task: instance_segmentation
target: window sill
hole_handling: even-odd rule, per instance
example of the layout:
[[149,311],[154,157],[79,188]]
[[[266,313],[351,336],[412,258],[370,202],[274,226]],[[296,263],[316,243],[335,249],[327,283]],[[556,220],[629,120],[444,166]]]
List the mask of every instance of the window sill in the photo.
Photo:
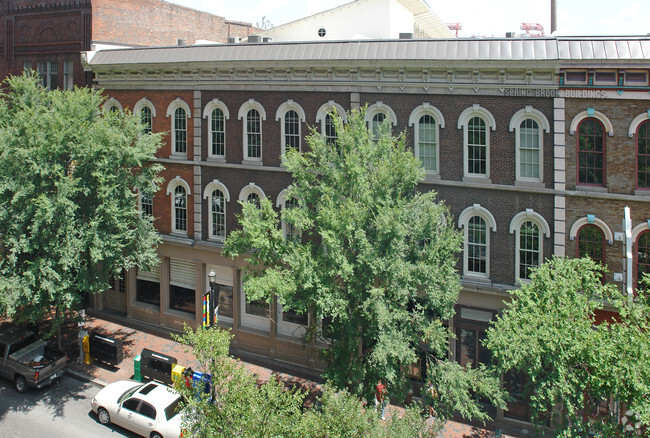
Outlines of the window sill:
[[181,160],[186,161],[188,160],[187,155],[186,153],[171,153],[173,154],[169,155],[169,159],[176,160]]
[[132,300],[131,303],[131,307],[133,307],[143,311],[159,314],[160,312],[160,306],[142,302],[136,300]]
[[645,196],[650,197],[650,189],[637,189],[634,191],[634,195],[637,196]]
[[225,242],[225,237],[215,237],[211,236],[206,240],[209,242],[223,245]]
[[461,280],[463,284],[486,285],[492,285],[492,282],[488,276],[484,276],[476,274],[467,274],[467,273],[462,276]]
[[576,184],[575,190],[578,191],[590,192],[601,193],[607,193],[608,191],[606,187],[595,186],[581,185]]
[[188,233],[185,231],[171,231],[170,234],[170,236],[184,238],[188,238]]
[[440,174],[432,172],[427,172],[426,174],[423,182],[437,182],[441,180],[441,178]]
[[515,182],[515,186],[517,187],[534,188],[544,188],[545,184],[541,181],[516,180]]
[[196,318],[195,314],[193,314],[186,312],[175,310],[176,309],[167,308],[164,312],[164,316],[169,316],[190,322],[194,322]]
[[220,163],[226,163],[226,161],[225,157],[218,157],[208,156],[206,160],[207,162]]
[[483,176],[464,176],[463,178],[463,182],[467,183],[484,184],[492,184],[492,182],[490,178]]
[[261,166],[263,165],[263,163],[261,159],[257,160],[245,159],[242,162],[242,164],[246,165]]

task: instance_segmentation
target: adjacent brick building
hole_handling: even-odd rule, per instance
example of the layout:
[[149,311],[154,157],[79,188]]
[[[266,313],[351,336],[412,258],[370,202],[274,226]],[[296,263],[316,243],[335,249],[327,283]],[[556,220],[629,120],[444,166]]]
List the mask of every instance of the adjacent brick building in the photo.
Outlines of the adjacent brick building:
[[91,75],[84,72],[79,60],[80,52],[109,47],[140,46],[171,46],[180,43],[195,44],[199,39],[222,43],[228,42],[229,37],[245,37],[257,29],[246,23],[229,21],[221,17],[177,5],[161,0],[1,0],[0,5],[0,77],[4,78],[9,74],[19,74],[26,68],[38,70],[46,87],[68,89],[75,85],[85,86],[92,84]]
[[[298,132],[298,148],[303,148],[309,125],[328,137],[330,115],[367,105],[368,125],[387,118],[396,132],[406,132],[408,143],[428,171],[420,191],[435,190],[450,209],[466,239],[458,265],[463,284],[454,321],[448,321],[459,339],[451,347],[453,359],[474,366],[488,357],[480,342],[491,319],[500,311],[513,290],[528,280],[530,269],[554,254],[600,256],[612,271],[606,278],[627,289],[625,272],[646,267],[650,245],[646,240],[650,213],[650,156],[646,165],[650,117],[650,38],[604,39],[536,39],[424,40],[277,43],[121,50],[86,55],[85,67],[111,98],[108,103],[149,116],[153,130],[170,132],[157,160],[166,166],[164,186],[156,194],[141,197],[143,211],[151,211],[163,238],[160,266],[149,272],[128,272],[124,294],[115,289],[95,298],[94,306],[124,313],[130,317],[170,327],[202,323],[202,294],[209,289],[207,274],[214,269],[219,283],[220,324],[233,329],[235,350],[306,367],[319,368],[318,343],[303,345],[304,324],[318,324],[307,316],[284,313],[277,302],[268,307],[246,301],[241,279],[242,260],[230,260],[221,255],[225,235],[237,227],[236,216],[242,210],[237,201],[267,196],[279,210],[285,206],[284,190],[292,181],[280,161],[287,144],[296,144],[290,133]],[[624,264],[623,206],[632,207],[631,233],[638,258]],[[497,417],[527,418],[526,404],[515,402],[507,413],[497,412]]]

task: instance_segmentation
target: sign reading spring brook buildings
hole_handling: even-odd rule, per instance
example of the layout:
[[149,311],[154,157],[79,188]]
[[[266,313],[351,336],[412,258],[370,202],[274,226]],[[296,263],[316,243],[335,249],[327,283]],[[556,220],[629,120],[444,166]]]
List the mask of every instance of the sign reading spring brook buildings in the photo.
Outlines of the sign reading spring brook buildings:
[[596,90],[574,89],[565,90],[551,89],[527,89],[512,88],[508,89],[502,89],[504,96],[519,97],[555,97],[578,98],[609,98],[608,94],[606,90]]

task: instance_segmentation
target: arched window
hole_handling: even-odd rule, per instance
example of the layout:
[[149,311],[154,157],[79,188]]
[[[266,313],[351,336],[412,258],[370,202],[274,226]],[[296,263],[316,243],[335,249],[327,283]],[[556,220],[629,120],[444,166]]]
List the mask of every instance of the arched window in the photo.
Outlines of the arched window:
[[371,131],[374,138],[378,140],[380,132],[380,127],[386,118],[387,117],[385,113],[381,112],[376,112],[373,116],[371,120]]
[[226,150],[226,122],[229,118],[229,110],[221,100],[214,98],[205,106],[202,117],[208,119],[209,124],[208,145],[208,158],[224,159]]
[[107,99],[103,106],[103,109],[104,113],[117,112],[123,112],[123,108],[120,102],[116,99],[112,97],[108,99]]
[[539,267],[543,261],[543,241],[542,236],[550,237],[550,227],[543,217],[531,209],[529,209],[514,216],[510,224],[510,233],[515,234],[516,242],[515,265],[515,277],[518,281],[530,279],[531,269]]
[[286,153],[289,148],[299,151],[301,150],[301,123],[305,122],[306,118],[304,111],[301,106],[291,99],[280,105],[276,113],[276,121],[280,121],[281,125],[282,156]]
[[173,152],[179,154],[187,152],[187,117],[186,113],[184,109],[179,107],[175,110],[174,115],[173,140],[174,147]]
[[604,265],[605,263],[605,237],[603,231],[598,226],[590,224],[586,224],[579,229],[577,235],[577,257],[590,257],[591,259]]
[[144,106],[140,111],[140,115],[142,123],[144,129],[144,133],[149,134],[152,132],[152,113],[151,108],[147,107],[149,106]]
[[387,105],[380,101],[368,107],[366,114],[366,122],[374,138],[378,140],[381,125],[386,119],[390,119],[390,123],[393,125],[397,125],[397,119],[393,110]]
[[636,242],[636,251],[635,258],[636,256],[635,282],[636,289],[644,289],[648,286],[642,283],[644,274],[650,274],[650,230],[646,230],[639,235]]
[[578,168],[578,184],[594,185],[601,186],[605,186],[605,146],[604,127],[598,119],[590,117],[582,120],[578,128],[577,160]]
[[439,128],[444,128],[444,118],[439,110],[428,103],[424,103],[413,111],[409,119],[409,126],[414,126],[414,151],[415,157],[420,159],[424,168],[430,173],[435,174],[439,173],[439,149],[438,144],[439,132]]
[[490,229],[496,232],[496,223],[493,216],[489,211],[478,204],[472,206],[465,209],[460,215],[458,220],[459,226],[464,229],[464,274],[467,276],[489,278],[490,254]]
[[260,208],[261,202],[259,194],[253,192],[247,195],[246,202],[249,202],[255,204],[257,208]]
[[209,238],[223,241],[226,236],[226,202],[230,202],[230,196],[226,187],[218,180],[214,180],[205,187],[203,198],[209,201],[209,217],[208,221],[209,233]]
[[464,175],[468,177],[490,178],[490,139],[489,130],[494,130],[496,125],[494,118],[491,113],[477,104],[464,110],[459,117],[458,124],[458,128],[464,130]]
[[518,181],[539,182],[543,181],[543,131],[550,132],[550,124],[544,114],[530,106],[525,106],[525,108],[516,112],[511,119],[510,123],[509,130],[515,132],[516,144],[516,178]]
[[327,142],[329,144],[335,143],[337,139],[336,127],[334,122],[334,118],[332,113],[328,113],[325,117],[324,128],[324,135]]
[[262,105],[257,102],[252,98],[240,107],[238,118],[243,120],[244,144],[244,160],[255,161],[262,162],[262,121],[266,119],[266,114]]
[[468,175],[487,175],[487,155],[488,149],[486,123],[482,118],[477,116],[470,119],[467,126],[467,171]]
[[151,133],[153,125],[153,118],[156,117],[156,113],[155,108],[152,102],[146,98],[142,98],[134,105],[133,110],[134,114],[139,114],[144,128],[144,133]]
[[638,126],[636,135],[637,137],[637,188],[642,189],[650,189],[650,120],[647,120]]
[[174,191],[174,204],[173,231],[183,232],[187,232],[187,194],[183,186],[177,185]]
[[215,108],[212,112],[210,119],[210,156],[219,157],[225,157],[225,119],[223,111],[219,108]]
[[190,116],[191,112],[189,105],[179,98],[177,98],[169,104],[167,111],[167,117],[171,117],[171,127],[172,155],[177,155],[177,158],[187,158],[188,130],[188,125],[187,120]]
[[291,241],[299,242],[301,237],[301,232],[294,224],[286,221],[285,215],[289,210],[300,207],[300,203],[298,199],[288,194],[288,188],[280,192],[277,199],[276,206],[281,209],[281,219],[282,217],[281,226],[285,239]]
[[318,109],[316,119],[316,124],[321,124],[321,132],[328,143],[335,143],[337,139],[337,134],[333,116],[334,112],[341,118],[344,123],[347,121],[347,115],[343,107],[332,100],[330,100]]
[[179,175],[169,182],[166,193],[171,196],[172,228],[172,233],[181,233],[186,235],[188,230],[188,197],[191,193],[190,186]]

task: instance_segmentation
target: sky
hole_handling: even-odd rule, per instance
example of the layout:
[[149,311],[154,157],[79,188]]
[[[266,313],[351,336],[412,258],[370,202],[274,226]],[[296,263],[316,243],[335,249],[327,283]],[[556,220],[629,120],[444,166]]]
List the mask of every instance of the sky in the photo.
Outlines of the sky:
[[[522,22],[542,24],[547,34],[550,33],[550,0],[426,0],[434,12],[446,23],[461,23],[460,37],[481,36],[489,37],[493,36],[502,37],[508,32],[525,33],[520,28]],[[557,10],[557,35],[576,35],[585,36],[608,35],[650,35],[650,0],[633,0],[623,1],[620,5],[610,0],[556,0]],[[230,20],[242,21],[254,24],[262,23],[262,16],[276,26],[351,2],[351,0],[199,0],[166,0],[174,3],[222,16]]]

